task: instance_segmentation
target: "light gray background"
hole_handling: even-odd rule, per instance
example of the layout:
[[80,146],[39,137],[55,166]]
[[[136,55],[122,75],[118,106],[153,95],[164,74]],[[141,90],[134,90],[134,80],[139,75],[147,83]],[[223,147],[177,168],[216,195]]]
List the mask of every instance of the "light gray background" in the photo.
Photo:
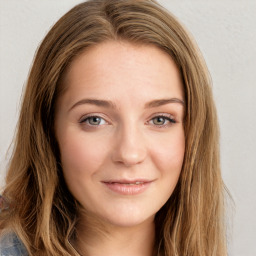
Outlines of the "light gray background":
[[[229,229],[229,250],[231,256],[256,256],[256,250],[256,202],[255,198],[256,192],[256,138],[255,134],[256,122],[256,40],[256,0],[160,0],[161,3],[177,16],[194,36],[205,58],[212,76],[214,94],[218,111],[221,131],[221,158],[223,178],[234,199],[236,208],[233,214],[229,212],[228,219],[231,220],[233,215],[233,224]],[[77,3],[82,1],[66,0],[0,0],[0,185],[3,183],[8,157],[10,153],[6,155],[8,147],[11,142],[17,121],[21,95],[34,55],[39,43],[53,24],[63,14]]]

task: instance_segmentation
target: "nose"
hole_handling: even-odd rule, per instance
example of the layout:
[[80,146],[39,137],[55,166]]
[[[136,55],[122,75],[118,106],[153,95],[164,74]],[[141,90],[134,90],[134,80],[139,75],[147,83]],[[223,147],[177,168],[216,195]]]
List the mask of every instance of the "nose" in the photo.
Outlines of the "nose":
[[147,154],[147,150],[143,136],[140,132],[138,128],[134,127],[132,127],[126,128],[127,129],[123,129],[119,131],[116,135],[115,140],[115,146],[113,151],[112,152],[112,159],[115,163],[119,163],[124,165],[128,167],[141,163],[145,160]]

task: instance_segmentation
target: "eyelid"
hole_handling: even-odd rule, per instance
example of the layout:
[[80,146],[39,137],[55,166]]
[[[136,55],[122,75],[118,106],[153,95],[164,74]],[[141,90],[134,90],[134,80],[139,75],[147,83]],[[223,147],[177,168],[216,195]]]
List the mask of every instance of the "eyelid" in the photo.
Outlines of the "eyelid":
[[[150,117],[149,121],[146,122],[149,123],[153,119],[157,117],[162,117],[166,118],[169,122],[169,124],[159,125],[153,125],[159,128],[169,126],[177,122],[174,116],[170,114],[166,113],[163,113],[159,112],[161,113],[156,113]],[[83,116],[79,119],[79,123],[81,124],[85,123],[85,120],[91,117],[98,117],[102,119],[107,123],[109,124],[109,122],[105,119],[107,118],[102,117],[101,114],[95,113],[91,113],[93,114],[87,114]],[[88,126],[96,127],[99,126],[103,126],[101,125],[92,125],[88,124]]]
[[[88,114],[81,117],[78,122],[81,124],[82,124],[86,121],[85,120],[91,117],[98,117],[102,119],[107,123],[110,123],[106,120],[107,119],[103,117],[99,114],[95,113],[91,114]],[[100,126],[98,125],[90,125],[93,126]]]
[[177,122],[174,116],[170,114],[164,113],[155,113],[149,120],[148,122],[152,121],[154,118],[158,117],[162,117],[166,118],[167,122],[168,120],[169,122],[168,124],[158,125],[152,125],[158,128],[163,128],[168,127],[176,123]]
[[175,118],[174,115],[168,113],[164,113],[160,112],[158,113],[154,113],[150,118],[150,120],[156,117],[160,117],[158,116],[163,117],[169,118],[175,120],[177,119]]

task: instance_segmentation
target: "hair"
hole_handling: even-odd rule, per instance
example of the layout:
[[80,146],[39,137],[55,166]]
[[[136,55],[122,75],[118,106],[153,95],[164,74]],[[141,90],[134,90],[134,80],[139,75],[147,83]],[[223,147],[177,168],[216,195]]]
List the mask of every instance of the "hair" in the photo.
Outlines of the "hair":
[[211,88],[211,79],[201,54],[191,37],[175,17],[153,0],[90,0],[74,7],[62,17],[50,30],[38,49],[31,69],[23,99],[14,147],[6,178],[6,184],[3,195],[8,205],[0,214],[0,230],[11,229],[17,234],[26,247],[30,255],[36,256],[41,255],[79,255],[69,243],[69,237],[75,234],[79,204],[67,189],[62,173],[58,146],[54,132],[54,120],[56,99],[64,92],[60,82],[63,74],[74,58],[91,47],[105,41],[123,41],[143,45],[153,45],[168,53],[175,62],[180,72],[183,82],[186,106],[184,119],[185,149],[184,161],[178,183],[171,197],[155,216],[155,228],[156,232],[155,251],[157,256],[227,256],[224,211],[225,187],[221,176],[219,154],[219,130]]

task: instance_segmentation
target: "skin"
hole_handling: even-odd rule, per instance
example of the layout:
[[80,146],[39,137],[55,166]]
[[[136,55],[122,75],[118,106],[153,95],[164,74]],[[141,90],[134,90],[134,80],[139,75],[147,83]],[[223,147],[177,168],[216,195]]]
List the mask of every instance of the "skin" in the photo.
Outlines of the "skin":
[[[169,55],[154,46],[146,45],[135,45],[125,42],[108,41],[95,46],[76,57],[67,70],[63,78],[63,84],[67,89],[57,102],[55,130],[60,149],[63,172],[68,188],[84,209],[81,213],[81,220],[78,226],[79,241],[74,242],[76,248],[82,253],[90,255],[120,255],[120,249],[123,255],[152,255],[154,239],[154,216],[170,197],[177,183],[181,170],[184,156],[185,142],[183,125],[184,107],[182,103],[184,99],[183,87],[179,72],[175,64]],[[137,194],[121,194],[110,189],[104,182],[111,180],[130,180],[134,181],[139,179],[150,181],[145,190]],[[86,103],[84,99],[94,99],[111,101],[115,108]],[[161,99],[173,99],[158,105],[145,107],[146,103]],[[98,116],[96,118],[88,117],[88,115]],[[93,227],[87,224],[92,223]]]

